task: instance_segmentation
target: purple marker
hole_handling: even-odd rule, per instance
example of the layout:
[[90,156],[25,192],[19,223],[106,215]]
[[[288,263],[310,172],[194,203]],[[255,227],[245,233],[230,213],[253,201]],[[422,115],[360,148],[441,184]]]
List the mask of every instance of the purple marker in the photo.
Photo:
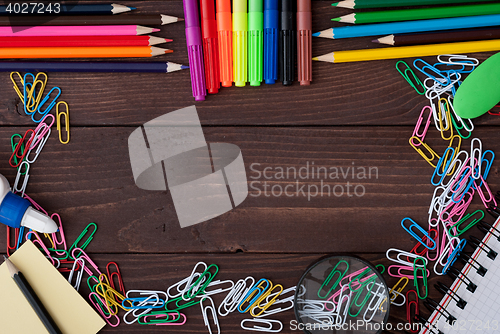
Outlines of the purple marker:
[[183,0],[185,22],[186,28],[185,28],[187,48],[188,52],[191,78],[193,95],[196,101],[201,101],[205,100],[206,92],[206,87],[204,69],[202,43],[199,12],[197,2],[196,0]]

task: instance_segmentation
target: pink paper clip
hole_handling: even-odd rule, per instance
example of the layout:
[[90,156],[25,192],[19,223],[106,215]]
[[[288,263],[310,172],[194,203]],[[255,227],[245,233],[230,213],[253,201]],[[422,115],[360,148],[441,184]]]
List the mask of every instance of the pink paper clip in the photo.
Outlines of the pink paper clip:
[[[429,126],[431,122],[432,110],[430,106],[425,106],[422,110],[417,121],[415,128],[413,132],[412,137],[417,137],[421,139],[421,141],[424,141],[424,139],[428,130]],[[429,115],[425,124],[423,131],[419,134],[418,132],[422,125],[422,121],[425,120],[423,116],[426,109],[429,109]],[[413,139],[411,139],[413,145],[416,146],[422,145],[419,143],[414,144]]]
[[[67,251],[67,246],[64,233],[63,230],[62,221],[60,215],[56,213],[55,213],[51,215],[51,219],[55,221],[59,228],[59,231],[61,238],[59,241],[57,237],[57,232],[50,234],[52,235],[52,239],[54,243],[56,249],[61,250],[57,247],[61,245],[63,249]],[[63,251],[62,254],[56,250],[55,253],[60,256],[65,255]],[[57,220],[55,219],[57,216]],[[59,223],[56,222],[58,221]]]
[[27,199],[37,210],[41,211],[47,215],[48,215],[47,211],[45,210],[31,198],[26,194],[24,194],[23,198]]
[[[112,312],[109,308],[106,301],[101,298],[97,293],[93,292],[92,291],[89,295],[89,299],[93,305],[108,324],[112,327],[116,327],[120,324],[120,320],[118,316],[116,314],[112,314]],[[107,309],[109,310],[106,312],[110,314],[107,317],[104,312],[100,306],[99,303],[95,303],[93,299],[92,298],[94,295],[104,306],[105,304]],[[115,317],[117,321],[116,324],[111,323],[110,318]]]
[[[481,184],[481,187],[477,185],[476,181],[474,181],[475,186],[482,201],[486,208],[489,208],[489,203],[493,202],[491,204],[495,206],[493,207],[497,207],[497,203],[488,185],[485,180],[484,180],[482,175],[480,175],[478,181],[480,180],[481,181],[480,186]],[[482,188],[484,188],[489,196],[489,199],[486,199],[485,194],[485,193]]]
[[[414,274],[413,276],[414,269],[413,267],[401,265],[392,265],[388,267],[388,273],[390,276],[400,278],[405,277],[410,279],[414,279]],[[412,271],[411,272],[411,274],[407,275],[400,272],[404,270]],[[391,273],[391,269],[393,268],[397,268],[397,274]],[[427,276],[429,276],[430,272],[427,268]],[[417,278],[423,278],[423,276],[417,276]]]
[[[166,326],[177,326],[184,325],[186,322],[187,318],[183,313],[179,313],[179,320],[182,316],[183,320],[181,323],[174,322],[162,323],[156,323],[158,322],[152,323],[147,323],[147,319],[148,317],[152,317],[152,315],[147,315],[143,316],[143,322],[149,324],[147,325]],[[169,316],[177,315],[177,313],[164,313],[162,314],[158,314],[154,315],[155,319],[161,318],[166,316],[167,318],[163,320],[167,320]]]
[[[85,260],[86,264],[85,268],[84,268],[86,272],[89,276],[94,276],[98,277],[103,274],[99,269],[98,267],[82,249],[78,248],[74,248],[71,253],[71,256],[76,259],[75,255],[75,251],[80,252],[81,252],[79,257],[77,258],[82,258]],[[90,264],[93,267],[97,274],[95,275],[89,267]],[[100,282],[95,281],[98,283]]]
[[29,231],[26,235],[25,240],[26,240],[30,239],[30,235],[34,235],[35,236],[35,240],[33,240],[34,245],[35,244],[37,243],[39,244],[39,248],[40,246],[46,254],[46,255],[50,260],[55,267],[56,264],[54,259],[51,255],[49,251],[45,245],[42,241],[39,235],[34,231]]

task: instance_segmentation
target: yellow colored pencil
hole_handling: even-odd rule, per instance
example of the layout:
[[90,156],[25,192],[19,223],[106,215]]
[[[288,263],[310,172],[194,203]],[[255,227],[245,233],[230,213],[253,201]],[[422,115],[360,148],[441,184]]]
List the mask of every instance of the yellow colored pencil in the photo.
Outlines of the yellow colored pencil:
[[364,61],[405,58],[429,56],[444,54],[469,53],[477,52],[500,51],[500,38],[493,40],[489,40],[449,43],[396,47],[358,50],[340,51],[330,53],[313,58],[313,60],[335,63]]
[[138,57],[152,57],[163,54],[173,52],[170,50],[156,47],[144,46],[133,46],[131,47],[14,47],[0,48],[0,58],[4,59],[7,58],[69,58],[105,58]]

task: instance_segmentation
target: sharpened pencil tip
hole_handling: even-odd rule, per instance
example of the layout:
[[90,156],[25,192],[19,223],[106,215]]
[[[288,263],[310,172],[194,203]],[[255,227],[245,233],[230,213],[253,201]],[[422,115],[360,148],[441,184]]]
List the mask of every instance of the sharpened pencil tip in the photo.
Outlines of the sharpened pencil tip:
[[181,65],[181,69],[189,69],[189,66],[185,65]]
[[340,3],[336,2],[338,3],[332,3],[331,6],[336,6]]
[[341,17],[339,17],[331,19],[331,21],[340,22],[341,21]]
[[153,32],[157,32],[161,31],[161,30],[157,28],[153,28],[152,31]]
[[164,52],[165,54],[169,53],[173,53],[174,51],[170,49],[166,49]]
[[178,18],[178,21],[184,21],[184,18]]
[[3,256],[4,260],[7,260],[7,258],[4,254]]
[[372,43],[380,43],[378,39],[374,39],[376,40],[372,40]]
[[316,32],[318,33],[313,33],[312,35],[313,37],[317,37],[320,36],[320,32]]
[[129,7],[130,10],[133,11],[131,10],[136,10],[136,7]]
[[317,61],[319,59],[316,57],[314,57],[311,59]]

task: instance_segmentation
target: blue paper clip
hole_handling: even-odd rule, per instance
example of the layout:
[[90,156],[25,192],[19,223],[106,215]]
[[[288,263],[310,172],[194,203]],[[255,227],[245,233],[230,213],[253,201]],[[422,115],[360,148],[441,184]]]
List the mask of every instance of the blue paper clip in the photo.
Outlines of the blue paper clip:
[[[156,304],[152,301],[148,303],[143,302],[148,301],[152,298],[156,296],[152,295],[151,295],[148,297],[126,298],[122,300],[122,304],[123,308],[130,309],[150,309],[163,308],[165,304],[165,300],[158,298]],[[127,301],[128,301],[130,305],[125,305],[126,300]],[[143,304],[145,305],[140,305]]]
[[[487,150],[483,152],[481,160],[481,164],[485,163],[486,161],[486,166],[484,166],[484,168],[482,168],[483,171],[482,178],[485,182],[488,176],[493,162],[495,158],[495,156],[494,152],[490,150]],[[491,155],[491,159],[489,160],[485,158],[485,156],[488,153],[492,154]],[[480,187],[482,186],[483,182],[481,179],[479,186]],[[473,187],[476,191],[477,189],[474,183],[473,186]],[[478,167],[475,168],[479,168],[479,165]]]
[[[456,193],[453,193],[451,200],[455,203],[459,203],[463,198],[468,191],[470,189],[474,182],[474,180],[473,178],[469,176],[469,180],[468,183],[465,188],[462,192],[461,196],[457,199],[456,198]],[[461,181],[465,176],[466,175],[462,175],[461,179],[460,177],[460,183],[459,181],[458,186],[460,186]],[[470,168],[470,166],[465,167],[468,168]]]
[[445,265],[443,268],[442,273],[443,275],[447,274],[450,268],[455,262],[459,256],[466,244],[466,239],[462,239],[455,249],[453,251],[450,256],[449,256]]
[[[442,156],[437,163],[435,170],[431,178],[431,182],[434,186],[438,186],[443,180],[447,174],[448,172],[449,167],[451,163],[454,159],[455,152],[454,148],[450,147],[448,147],[445,151]],[[445,165],[442,169],[442,165],[444,161],[448,156],[448,151],[451,151],[451,159],[447,160],[446,164]],[[434,177],[435,179],[436,175],[440,178],[438,182],[434,182]],[[441,168],[444,172],[442,173],[438,172]]]
[[[401,226],[411,235],[419,242],[425,247],[429,249],[430,250],[432,250],[436,248],[436,243],[424,229],[409,217],[405,217],[401,222]],[[425,241],[415,232],[413,230],[414,226],[421,234],[427,238],[427,241]],[[408,228],[405,225],[405,221],[410,221],[411,223]],[[433,245],[434,246],[430,247],[429,248],[428,244],[429,240]]]
[[[239,304],[237,308],[240,313],[246,313],[256,302],[272,284],[266,279],[262,278],[250,289]],[[248,306],[243,310],[241,309],[242,305],[246,302],[248,302]],[[263,287],[259,286],[263,283],[267,283],[265,287]],[[253,298],[249,301],[247,300],[251,298]],[[258,292],[254,295],[254,294],[255,292]]]
[[[31,116],[32,120],[36,123],[38,123],[43,119],[46,114],[48,114],[55,105],[58,98],[61,94],[61,89],[58,87],[53,87],[47,94],[40,102],[36,111],[36,113],[35,112],[31,114]],[[51,94],[54,90],[58,90],[58,93],[53,99],[43,112],[41,111],[42,107],[49,99]],[[37,113],[41,115],[41,117],[39,120],[35,120],[34,115]]]
[[[445,76],[437,69],[423,60],[421,59],[416,59],[413,64],[414,67],[422,73],[428,77],[439,83],[440,85],[445,86],[449,85],[451,82],[451,80],[449,76]],[[419,61],[420,62],[424,64],[422,67],[418,67],[418,66]],[[428,69],[436,75],[434,75],[431,73],[426,72],[426,69]],[[437,76],[439,76],[442,80],[438,80]]]

